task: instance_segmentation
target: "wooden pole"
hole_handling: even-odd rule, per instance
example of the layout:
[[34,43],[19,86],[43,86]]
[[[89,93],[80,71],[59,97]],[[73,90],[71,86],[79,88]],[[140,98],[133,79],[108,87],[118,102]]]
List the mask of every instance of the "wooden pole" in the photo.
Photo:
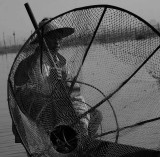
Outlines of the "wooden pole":
[[[51,53],[46,43],[46,42],[42,37],[40,30],[37,28],[39,28],[37,22],[31,9],[28,3],[23,4],[25,5],[26,9],[31,20],[34,27],[37,32],[37,33],[39,40],[39,45],[40,47],[43,43],[44,44],[44,48],[45,47],[47,51],[47,55],[48,55],[52,62],[54,67],[57,67],[57,65],[56,65],[52,55],[51,54]],[[41,64],[42,62],[42,52],[41,54]],[[42,72],[42,68],[41,66],[41,70]]]
[[5,35],[3,31],[3,39],[5,50],[6,48]]
[[15,32],[13,32],[14,42],[15,47],[16,45],[16,41],[15,36]]
[[[36,30],[38,30],[38,25],[36,20],[30,7],[28,3],[26,3],[24,4],[30,18],[35,29]],[[40,32],[37,33],[40,35]]]

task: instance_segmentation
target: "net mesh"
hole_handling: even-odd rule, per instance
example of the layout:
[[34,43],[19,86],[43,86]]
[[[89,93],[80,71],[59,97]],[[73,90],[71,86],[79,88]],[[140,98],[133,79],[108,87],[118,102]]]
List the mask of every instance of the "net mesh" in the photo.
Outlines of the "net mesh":
[[[57,55],[62,62],[56,66],[61,68],[66,67],[69,77],[65,74],[59,79],[58,71],[55,68],[50,50],[48,51],[46,47],[48,38],[53,39],[57,34],[51,34],[42,35],[46,42],[40,40],[36,42],[37,37],[36,32],[28,39],[18,54],[11,69],[8,81],[8,96],[10,113],[24,145],[28,152],[34,156],[60,156],[64,154],[57,151],[50,139],[50,134],[57,126],[62,125],[71,126],[77,133],[76,137],[78,140],[77,147],[66,156],[73,155],[78,156],[86,153],[91,154],[90,150],[94,150],[94,155],[105,155],[109,148],[97,149],[100,144],[99,140],[112,142],[150,149],[158,150],[159,146],[159,140],[157,137],[159,133],[159,121],[154,121],[138,127],[134,124],[151,119],[159,117],[159,50],[160,40],[159,33],[142,19],[135,15],[122,9],[109,6],[97,6],[77,9],[66,13],[50,20],[49,22],[61,23],[61,27],[74,28],[74,33],[72,33],[61,40],[58,52],[61,55]],[[73,101],[70,97],[68,83],[72,84],[73,80],[77,76],[75,87],[77,83],[80,89],[80,93],[84,98],[89,110],[90,119],[89,126],[94,133],[92,137],[85,136],[85,131],[73,106]],[[92,110],[93,106],[97,106],[96,110]],[[79,100],[78,104],[84,106]],[[84,113],[81,119],[87,115]],[[125,127],[133,125],[135,127]],[[40,42],[42,46],[38,46]],[[79,74],[77,74],[80,68]],[[92,141],[97,140],[97,142]]]

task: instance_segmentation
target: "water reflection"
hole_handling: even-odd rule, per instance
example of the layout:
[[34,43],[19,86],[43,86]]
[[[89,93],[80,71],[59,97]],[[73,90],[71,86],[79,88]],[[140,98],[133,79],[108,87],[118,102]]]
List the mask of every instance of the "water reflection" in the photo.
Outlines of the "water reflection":
[[9,72],[13,62],[16,56],[16,54],[9,54],[5,55],[0,55],[0,156],[7,157],[26,157],[24,149],[20,144],[15,144],[14,141],[14,137],[11,130],[11,119],[8,108],[7,95],[7,81]]

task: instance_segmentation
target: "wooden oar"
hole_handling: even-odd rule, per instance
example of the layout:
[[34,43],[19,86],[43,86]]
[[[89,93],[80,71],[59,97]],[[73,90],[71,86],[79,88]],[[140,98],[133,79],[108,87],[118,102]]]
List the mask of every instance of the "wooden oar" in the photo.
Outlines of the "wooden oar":
[[44,45],[44,46],[47,51],[46,53],[51,60],[51,62],[56,69],[57,67],[57,65],[56,65],[52,55],[51,54],[51,53],[46,43],[46,42],[41,33],[36,20],[32,11],[28,3],[26,3],[24,4],[30,18],[33,25],[38,36],[39,45],[41,48],[41,54],[40,58],[41,68],[41,73],[42,71],[42,55],[43,57],[42,45]]

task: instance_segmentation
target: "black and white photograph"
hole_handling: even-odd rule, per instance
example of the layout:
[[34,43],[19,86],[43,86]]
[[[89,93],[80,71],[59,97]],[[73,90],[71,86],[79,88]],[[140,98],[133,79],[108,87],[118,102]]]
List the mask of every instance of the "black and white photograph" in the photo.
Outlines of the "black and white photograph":
[[0,115],[0,157],[160,157],[160,0],[39,0],[0,0]]

